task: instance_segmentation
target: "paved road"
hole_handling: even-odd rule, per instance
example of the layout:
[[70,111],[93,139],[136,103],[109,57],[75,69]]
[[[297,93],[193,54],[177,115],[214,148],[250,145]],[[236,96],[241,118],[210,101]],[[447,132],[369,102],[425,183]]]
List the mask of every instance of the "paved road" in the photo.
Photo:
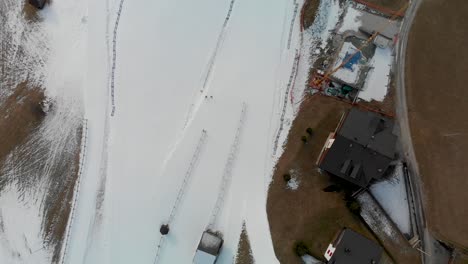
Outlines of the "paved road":
[[421,244],[422,250],[427,253],[422,254],[422,262],[428,264],[448,263],[449,253],[432,237],[427,228],[423,206],[421,181],[417,162],[412,142],[408,116],[408,112],[406,100],[405,77],[406,50],[408,41],[408,37],[416,12],[422,1],[423,0],[412,0],[402,23],[397,50],[397,83],[396,87],[397,93],[397,116],[400,127],[400,137],[402,148],[407,165],[409,175],[408,179],[412,190],[410,194],[413,199],[413,208],[416,220],[416,231],[421,239]]

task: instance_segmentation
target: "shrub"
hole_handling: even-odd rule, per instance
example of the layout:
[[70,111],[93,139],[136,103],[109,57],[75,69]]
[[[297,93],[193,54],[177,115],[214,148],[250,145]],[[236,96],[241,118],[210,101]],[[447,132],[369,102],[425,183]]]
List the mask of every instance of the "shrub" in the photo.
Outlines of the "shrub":
[[346,202],[346,205],[351,212],[357,215],[359,215],[361,210],[361,207],[359,203],[355,200],[350,200]]
[[306,129],[307,134],[312,135],[313,133],[313,129],[309,127]]
[[285,174],[284,173],[283,178],[285,182],[289,182],[291,179],[291,175],[289,174]]
[[308,140],[306,136],[302,136],[301,139],[301,141],[305,144],[306,144]]
[[339,185],[335,184],[331,185],[330,185],[324,188],[323,189],[324,192],[337,192],[341,191],[341,187]]
[[302,241],[296,241],[293,248],[296,255],[300,257],[301,257],[307,254],[310,255],[310,251],[306,244]]

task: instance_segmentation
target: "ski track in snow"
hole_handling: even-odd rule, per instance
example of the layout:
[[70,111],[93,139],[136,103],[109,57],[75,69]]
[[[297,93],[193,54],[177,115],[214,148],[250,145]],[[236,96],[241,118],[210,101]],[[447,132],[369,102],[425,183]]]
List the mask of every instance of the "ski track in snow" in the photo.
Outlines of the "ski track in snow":
[[[229,9],[219,34],[215,48],[209,60],[204,72],[203,77],[202,85],[200,91],[200,93],[192,104],[187,115],[183,130],[187,128],[193,120],[205,97],[207,94],[207,86],[211,77],[219,50],[221,49],[227,34],[228,23],[230,19],[236,0],[231,0]],[[197,90],[194,94],[198,94]]]
[[195,168],[199,159],[202,149],[206,141],[207,133],[205,130],[203,130],[191,160],[188,168],[186,172],[184,177],[183,182],[179,190],[176,200],[172,209],[169,217],[166,224],[170,224],[174,219],[179,205],[185,193],[188,183]]
[[232,170],[234,162],[235,162],[241,135],[243,126],[245,122],[247,107],[248,106],[243,102],[239,121],[234,139],[232,144],[230,150],[225,166],[223,173],[222,179],[219,188],[217,199],[211,215],[211,217],[207,229],[214,229],[217,220],[218,214],[221,209],[224,202],[224,198],[230,182],[232,175]]
[[217,55],[223,44],[227,31],[228,23],[230,19],[236,0],[231,0],[228,12],[226,16],[220,32],[218,36],[217,42],[214,50],[209,60],[204,72],[202,79],[202,87],[198,96],[198,89],[196,92],[194,103],[192,103],[186,117],[182,130],[178,134],[175,141],[170,148],[167,155],[163,162],[161,172],[165,172],[164,171],[168,163],[171,159],[185,136],[185,132],[194,118],[196,113],[200,107],[208,92],[206,88],[216,61]]
[[111,113],[112,118],[115,114],[116,107],[115,102],[115,72],[116,68],[117,48],[117,37],[119,24],[124,2],[126,0],[120,0],[120,2],[114,27],[113,36],[113,47],[111,77],[111,104],[112,108]]

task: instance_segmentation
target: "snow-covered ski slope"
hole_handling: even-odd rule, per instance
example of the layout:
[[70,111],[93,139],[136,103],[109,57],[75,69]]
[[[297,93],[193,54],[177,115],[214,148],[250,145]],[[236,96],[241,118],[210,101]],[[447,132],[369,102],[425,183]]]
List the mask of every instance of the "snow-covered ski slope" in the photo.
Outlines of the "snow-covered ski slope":
[[[88,120],[88,136],[86,160],[69,246],[65,250],[64,263],[165,263],[191,263],[200,238],[207,225],[222,233],[225,241],[218,263],[232,263],[235,255],[243,221],[246,221],[253,253],[257,263],[277,263],[271,240],[265,206],[268,186],[275,161],[274,145],[280,125],[284,102],[289,103],[288,84],[300,44],[299,13],[296,6],[303,3],[290,0],[201,0],[197,1],[177,0],[88,1],[88,68],[85,86],[85,116]],[[170,232],[161,246],[159,228],[162,223],[170,224]],[[215,223],[209,223],[213,212],[218,212]],[[221,203],[216,203],[221,191],[224,197]],[[289,105],[288,111],[290,121],[293,111]],[[288,123],[281,133],[287,133]],[[294,31],[289,38],[291,24]],[[161,248],[156,257],[158,244]]]

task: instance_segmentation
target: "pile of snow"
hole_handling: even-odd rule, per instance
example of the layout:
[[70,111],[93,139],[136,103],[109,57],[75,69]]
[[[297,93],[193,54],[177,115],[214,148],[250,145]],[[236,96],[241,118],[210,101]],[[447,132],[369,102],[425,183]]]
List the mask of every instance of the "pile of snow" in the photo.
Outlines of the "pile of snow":
[[299,186],[300,182],[299,178],[300,174],[298,170],[292,169],[289,172],[291,178],[287,183],[287,187],[285,188],[292,190],[297,190]]
[[374,100],[381,101],[386,97],[389,82],[390,74],[391,66],[392,68],[393,57],[391,48],[388,47],[384,49],[376,47],[375,53],[371,60],[369,65],[372,67],[368,73],[364,86],[362,90],[359,94],[359,98],[368,101]]
[[395,172],[390,178],[372,185],[370,188],[371,193],[390,217],[400,230],[403,233],[410,234],[411,230],[411,226],[408,201],[407,196],[405,180],[402,169],[402,165],[400,164],[395,168]]

